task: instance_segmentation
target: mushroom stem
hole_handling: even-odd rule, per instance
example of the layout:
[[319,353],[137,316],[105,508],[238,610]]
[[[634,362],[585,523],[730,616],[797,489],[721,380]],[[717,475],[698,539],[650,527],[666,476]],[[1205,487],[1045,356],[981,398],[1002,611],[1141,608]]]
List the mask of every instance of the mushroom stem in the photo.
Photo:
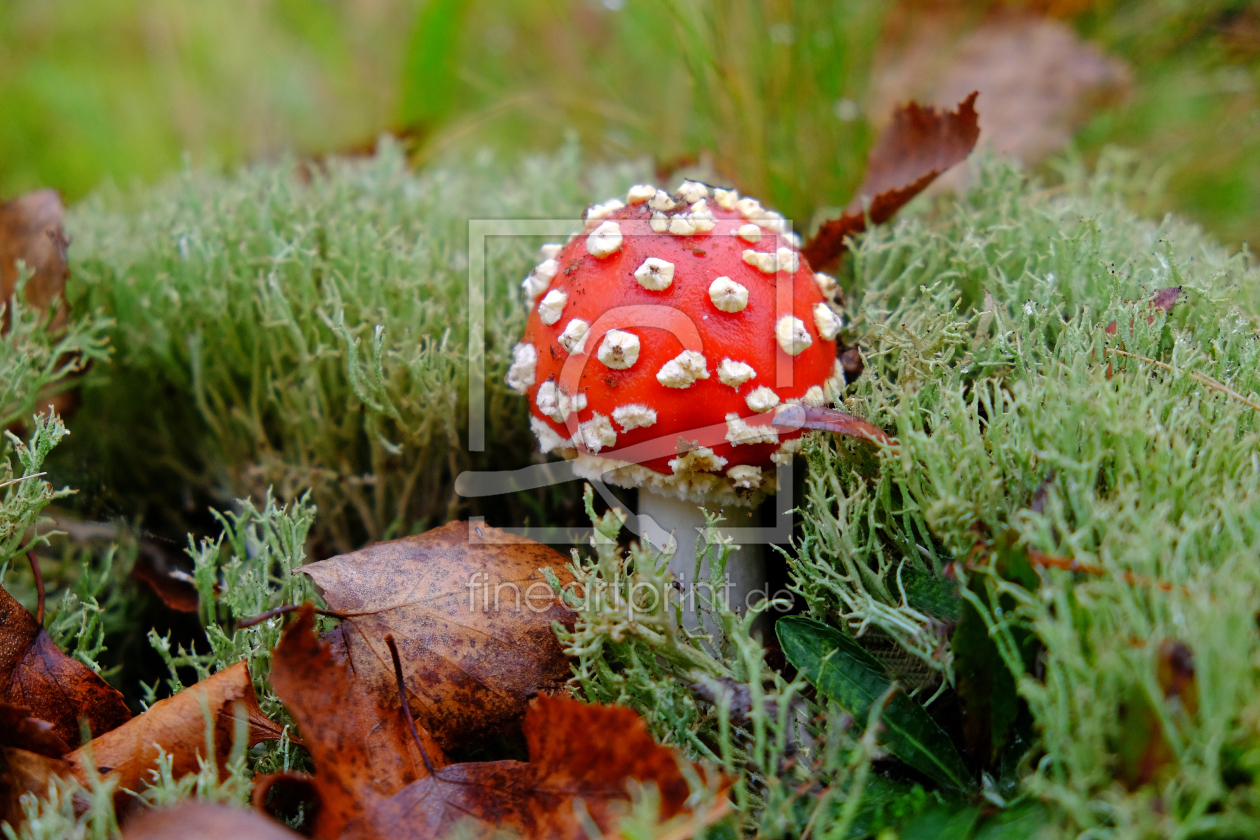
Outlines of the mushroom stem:
[[[741,544],[729,557],[725,571],[725,581],[715,586],[709,582],[709,558],[703,558],[698,577],[696,573],[696,544],[706,525],[704,510],[695,503],[642,490],[639,495],[640,535],[657,549],[664,548],[672,533],[678,547],[669,564],[669,569],[683,589],[674,595],[682,605],[683,626],[690,630],[705,629],[716,633],[720,627],[701,628],[699,608],[706,599],[722,598],[742,616],[749,606],[767,595],[764,546],[756,543]],[[731,506],[715,510],[723,517],[722,528],[743,528],[758,525],[757,509]]]

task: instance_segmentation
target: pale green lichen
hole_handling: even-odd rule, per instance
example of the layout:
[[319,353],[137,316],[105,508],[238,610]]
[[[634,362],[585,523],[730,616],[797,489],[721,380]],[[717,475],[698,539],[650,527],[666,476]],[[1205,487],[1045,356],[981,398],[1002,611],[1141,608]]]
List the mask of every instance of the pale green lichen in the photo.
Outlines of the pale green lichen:
[[[871,453],[862,445],[815,436],[809,452],[804,528],[793,558],[794,586],[815,613],[859,631],[872,625],[898,641],[905,652],[952,678],[946,640],[933,632],[936,619],[911,605],[896,584],[898,573],[977,575],[991,594],[987,604],[962,591],[982,613],[1036,721],[1044,754],[1025,786],[1060,809],[1059,829],[1126,837],[1213,833],[1253,835],[1260,827],[1255,770],[1260,643],[1254,622],[1260,540],[1259,277],[1244,255],[1230,255],[1181,221],[1141,222],[1110,196],[1126,172],[1111,159],[1092,180],[1072,173],[1064,187],[1047,192],[1012,166],[987,162],[970,194],[929,221],[914,217],[866,236],[846,269],[848,340],[863,349],[866,371],[845,393],[846,408],[896,432],[900,446]],[[1155,677],[1156,649],[1167,638],[1191,648],[1200,702],[1197,715],[1162,714],[1160,728],[1175,756],[1173,767],[1151,787],[1131,794],[1116,780],[1122,706],[1135,686],[1160,710],[1169,708]],[[1010,528],[1022,545],[1099,570],[1100,574],[1046,568],[1035,593],[1000,578],[978,547]],[[1027,672],[1012,631],[1030,628],[1043,647],[1036,673]],[[1170,313],[1150,306],[1154,291],[1176,285],[1183,289]],[[1015,601],[1014,611],[991,608],[1000,593]]]
[[[424,529],[477,510],[453,492],[454,478],[464,469],[500,469],[528,464],[538,445],[528,430],[526,404],[504,381],[526,314],[519,283],[537,262],[541,236],[489,236],[485,242],[485,430],[493,452],[467,452],[469,368],[469,219],[547,219],[576,222],[588,201],[618,194],[649,175],[644,165],[590,166],[574,150],[507,163],[488,155],[415,173],[399,147],[386,141],[373,158],[260,166],[222,177],[191,172],[136,195],[97,194],[68,215],[76,304],[113,316],[114,362],[93,368],[70,457],[90,460],[113,505],[126,505],[154,519],[184,520],[167,489],[176,484],[203,504],[225,507],[238,497],[260,498],[269,487],[286,503],[308,492],[321,511],[316,536],[339,552]],[[530,514],[529,501],[508,500],[520,518]]]

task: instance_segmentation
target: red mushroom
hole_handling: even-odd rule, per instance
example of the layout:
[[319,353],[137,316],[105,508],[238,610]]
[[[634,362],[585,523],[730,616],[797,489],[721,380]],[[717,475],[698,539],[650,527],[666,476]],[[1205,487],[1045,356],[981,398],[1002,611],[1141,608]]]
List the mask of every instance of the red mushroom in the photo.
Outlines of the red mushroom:
[[[563,246],[544,246],[545,259],[522,284],[532,311],[522,340],[516,347],[507,383],[530,398],[531,424],[543,449],[575,460],[575,474],[641,490],[639,510],[665,529],[680,527],[676,572],[693,573],[692,526],[705,524],[696,504],[727,509],[728,520],[739,506],[749,509],[775,486],[775,465],[791,458],[806,427],[819,418],[809,409],[837,400],[841,383],[834,342],[842,322],[832,303],[836,281],[810,269],[783,217],[734,192],[685,181],[673,195],[644,184],[631,188],[624,203],[616,199],[587,209],[586,228]],[[728,567],[737,595],[763,584],[747,550]]]

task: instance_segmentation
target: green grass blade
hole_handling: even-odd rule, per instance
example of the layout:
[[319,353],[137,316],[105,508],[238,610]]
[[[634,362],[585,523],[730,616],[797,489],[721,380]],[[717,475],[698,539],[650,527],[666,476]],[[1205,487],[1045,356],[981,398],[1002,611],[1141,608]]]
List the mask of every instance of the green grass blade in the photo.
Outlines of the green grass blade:
[[463,0],[429,0],[418,14],[406,56],[406,71],[404,75],[402,93],[402,118],[404,126],[430,129],[443,120],[454,107],[457,91],[460,44],[467,5]]
[[[860,720],[865,718],[872,704],[886,692],[892,682],[881,665],[852,639],[840,631],[808,618],[793,616],[779,620],[776,631],[788,660],[805,675],[809,682]],[[886,731],[881,739],[882,744],[890,753],[944,786],[961,790],[974,790],[975,782],[950,738],[930,716],[920,703],[903,692],[894,694],[881,718]]]

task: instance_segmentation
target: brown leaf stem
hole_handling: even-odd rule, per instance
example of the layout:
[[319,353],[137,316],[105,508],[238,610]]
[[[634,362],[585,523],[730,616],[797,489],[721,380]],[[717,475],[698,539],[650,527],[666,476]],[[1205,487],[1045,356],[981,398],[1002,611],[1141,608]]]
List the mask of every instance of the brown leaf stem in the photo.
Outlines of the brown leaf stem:
[[35,618],[38,625],[42,628],[44,626],[46,591],[41,571],[39,567],[38,560],[33,551],[27,550],[26,555],[32,571],[37,593],[37,609]]
[[395,641],[392,634],[386,634],[385,641],[391,654],[402,709],[407,725],[415,743],[419,750],[429,775],[434,775],[436,771],[419,734],[407,700],[405,684],[401,661]]

